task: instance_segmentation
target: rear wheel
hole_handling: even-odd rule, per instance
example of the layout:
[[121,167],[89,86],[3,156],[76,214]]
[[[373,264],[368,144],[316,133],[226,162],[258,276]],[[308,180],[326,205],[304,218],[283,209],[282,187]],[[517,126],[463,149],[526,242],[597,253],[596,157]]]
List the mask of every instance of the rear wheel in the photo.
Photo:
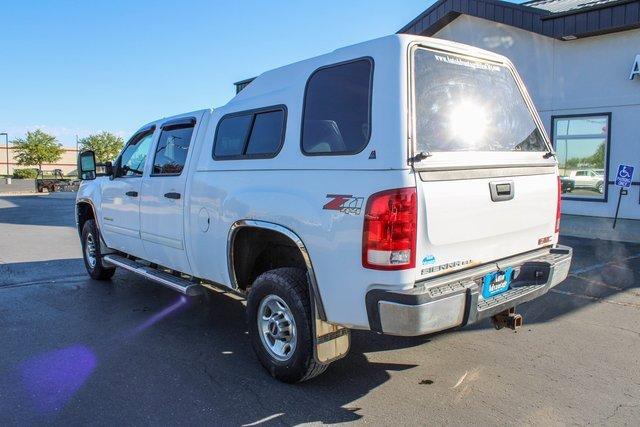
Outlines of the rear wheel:
[[308,380],[324,372],[328,365],[320,364],[315,361],[313,350],[314,343],[312,325],[313,319],[305,271],[297,268],[280,268],[269,271],[258,276],[251,287],[247,302],[248,329],[253,348],[261,363],[273,377],[283,382],[292,383]]
[[82,246],[84,263],[87,271],[92,278],[98,280],[108,280],[115,274],[115,267],[107,267],[104,263],[100,249],[100,242],[99,233],[95,221],[91,219],[84,223],[82,231]]
[[603,194],[603,189],[604,187],[603,182],[599,182],[596,187],[597,191],[601,194]]

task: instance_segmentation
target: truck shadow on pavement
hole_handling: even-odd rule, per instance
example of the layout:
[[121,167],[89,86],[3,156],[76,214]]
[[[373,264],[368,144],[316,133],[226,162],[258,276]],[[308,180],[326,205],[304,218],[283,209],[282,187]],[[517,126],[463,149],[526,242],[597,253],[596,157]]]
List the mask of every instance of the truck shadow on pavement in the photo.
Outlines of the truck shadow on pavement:
[[71,199],[57,198],[46,195],[20,196],[7,196],[0,195],[0,223],[23,225],[54,226],[66,226],[75,227],[75,205]]
[[70,280],[86,280],[88,276],[86,273],[83,260],[76,258],[65,259],[47,260],[26,262],[4,263],[0,262],[0,289],[4,286],[22,286],[34,284],[40,284],[69,281]]
[[[640,310],[640,245],[636,244],[581,238],[561,237],[561,244],[571,246],[574,251],[571,269],[566,280],[541,297],[518,307],[517,311],[524,317],[524,325],[546,322],[596,303],[611,304],[615,306],[633,308]],[[491,323],[488,319],[476,325],[472,325],[462,330],[475,330],[491,327]],[[623,292],[626,297],[619,297]]]

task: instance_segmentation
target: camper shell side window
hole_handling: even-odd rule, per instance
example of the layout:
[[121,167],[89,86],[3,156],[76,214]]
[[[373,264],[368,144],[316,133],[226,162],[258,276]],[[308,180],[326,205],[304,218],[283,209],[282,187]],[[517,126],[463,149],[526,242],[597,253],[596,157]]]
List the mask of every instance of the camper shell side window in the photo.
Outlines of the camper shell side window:
[[285,104],[227,114],[221,118],[216,127],[212,156],[214,160],[262,159],[275,157],[280,151],[284,142],[286,129],[287,109]]
[[371,135],[372,93],[374,61],[370,56],[349,61],[322,67],[313,72],[306,83],[302,117],[301,151],[307,156],[326,155],[351,155],[359,153],[367,146]]

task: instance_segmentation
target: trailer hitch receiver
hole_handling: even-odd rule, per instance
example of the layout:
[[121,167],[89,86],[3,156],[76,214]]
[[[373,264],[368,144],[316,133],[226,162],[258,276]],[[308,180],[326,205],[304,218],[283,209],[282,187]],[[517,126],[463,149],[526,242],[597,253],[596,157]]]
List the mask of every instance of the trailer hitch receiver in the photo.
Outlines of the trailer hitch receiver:
[[495,329],[499,330],[505,327],[515,330],[521,327],[523,323],[523,317],[519,314],[515,313],[515,307],[514,307],[497,314],[492,317],[492,323]]

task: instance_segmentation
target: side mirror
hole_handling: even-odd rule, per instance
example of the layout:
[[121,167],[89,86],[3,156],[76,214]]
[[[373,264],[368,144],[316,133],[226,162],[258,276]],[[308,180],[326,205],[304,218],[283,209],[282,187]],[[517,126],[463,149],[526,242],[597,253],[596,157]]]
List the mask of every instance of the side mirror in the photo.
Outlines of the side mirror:
[[78,175],[81,180],[92,180],[96,178],[96,168],[95,155],[93,151],[89,150],[83,152],[79,154],[78,159]]

